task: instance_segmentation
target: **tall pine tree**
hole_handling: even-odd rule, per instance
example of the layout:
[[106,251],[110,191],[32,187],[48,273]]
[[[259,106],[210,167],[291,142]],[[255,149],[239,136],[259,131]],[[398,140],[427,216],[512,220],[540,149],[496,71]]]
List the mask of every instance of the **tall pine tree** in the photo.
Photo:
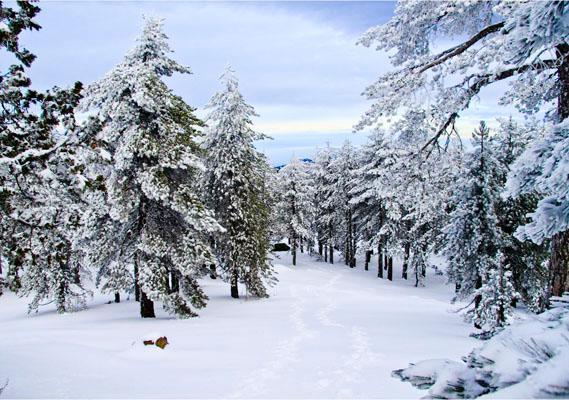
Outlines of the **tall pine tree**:
[[58,313],[83,305],[85,292],[80,282],[78,259],[72,256],[70,239],[77,220],[77,208],[73,196],[69,196],[68,188],[75,183],[65,162],[70,156],[67,147],[76,140],[74,109],[80,98],[81,84],[77,82],[71,90],[62,90],[56,87],[44,93],[33,89],[27,71],[36,57],[28,50],[20,46],[19,37],[23,32],[37,30],[41,27],[33,20],[41,9],[30,2],[20,0],[14,8],[0,5],[0,49],[11,58],[7,71],[0,74],[0,233],[2,258],[7,261],[7,286],[23,295],[32,295],[30,310],[36,310],[43,300],[49,303],[55,302]]
[[473,135],[474,150],[467,155],[464,175],[455,188],[454,203],[455,208],[452,212],[449,224],[446,228],[446,251],[449,261],[448,273],[451,281],[457,285],[457,294],[462,298],[474,295],[474,305],[473,316],[475,327],[479,328],[486,327],[491,330],[503,325],[509,312],[514,294],[508,274],[502,264],[502,235],[498,225],[495,207],[499,197],[499,174],[501,167],[493,152],[489,142],[489,130],[483,121]]
[[268,258],[269,244],[269,218],[270,210],[269,195],[266,189],[266,177],[270,168],[263,154],[257,151],[253,142],[267,137],[252,130],[252,118],[257,116],[252,106],[247,104],[239,90],[238,81],[231,68],[227,68],[221,78],[223,89],[214,95],[208,106],[212,110],[208,117],[209,127],[207,133],[206,145],[207,155],[207,170],[205,181],[207,204],[215,213],[216,218],[226,230],[217,234],[215,240],[215,248],[218,261],[231,285],[231,297],[239,298],[238,283],[243,283],[251,294],[261,297],[268,297],[266,285],[273,283],[273,267]]
[[162,19],[148,18],[135,48],[127,54],[123,61],[99,81],[89,86],[85,94],[84,109],[96,112],[96,116],[87,123],[96,123],[99,128],[95,140],[112,156],[112,168],[104,184],[105,195],[109,216],[115,223],[111,225],[99,225],[93,221],[84,222],[93,229],[89,237],[104,240],[107,247],[100,250],[101,257],[116,264],[105,266],[119,275],[124,275],[131,266],[140,292],[141,317],[155,317],[153,300],[161,301],[165,309],[182,317],[188,317],[196,315],[190,306],[203,307],[207,299],[196,280],[207,273],[206,266],[214,261],[208,237],[220,229],[211,212],[204,205],[197,194],[197,185],[203,165],[197,140],[201,135],[197,129],[204,124],[193,114],[194,110],[168,88],[161,78],[172,76],[175,72],[187,74],[191,71],[169,57],[171,51],[162,28]]
[[313,240],[313,233],[312,231],[314,214],[313,203],[314,196],[311,184],[311,177],[307,164],[295,157],[293,157],[290,163],[283,167],[279,172],[278,177],[280,178],[277,208],[276,209],[283,232],[281,232],[289,238],[291,244],[292,264],[296,266],[297,254],[302,240]]

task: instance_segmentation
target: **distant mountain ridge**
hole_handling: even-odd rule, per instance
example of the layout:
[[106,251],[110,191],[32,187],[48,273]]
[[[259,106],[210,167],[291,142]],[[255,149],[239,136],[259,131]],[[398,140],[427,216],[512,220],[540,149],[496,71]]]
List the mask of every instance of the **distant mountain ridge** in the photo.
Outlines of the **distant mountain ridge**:
[[[299,160],[302,161],[302,162],[310,164],[314,163],[314,161],[312,159],[308,158],[304,158]],[[281,165],[274,166],[275,170],[279,171],[281,169],[287,165],[289,164],[279,164]]]

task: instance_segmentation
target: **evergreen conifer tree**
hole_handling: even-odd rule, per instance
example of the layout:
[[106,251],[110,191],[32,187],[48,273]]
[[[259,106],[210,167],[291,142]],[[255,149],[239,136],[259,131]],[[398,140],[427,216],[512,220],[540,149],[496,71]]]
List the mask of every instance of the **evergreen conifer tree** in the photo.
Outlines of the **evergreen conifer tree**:
[[337,157],[331,162],[331,170],[334,177],[334,184],[331,201],[335,216],[334,222],[337,232],[337,242],[343,251],[344,263],[352,268],[356,266],[356,228],[354,220],[354,205],[350,202],[354,195],[351,193],[354,184],[353,180],[353,176],[357,168],[357,160],[354,148],[350,142],[346,141],[337,153]]
[[[514,296],[507,278],[512,275],[507,274],[501,263],[502,234],[499,228],[495,208],[498,199],[500,186],[498,179],[501,167],[494,154],[489,142],[489,130],[483,121],[473,135],[474,150],[467,155],[464,175],[455,188],[454,204],[455,208],[451,214],[449,224],[446,228],[446,251],[449,261],[448,277],[457,285],[459,298],[474,295],[475,306],[473,311],[475,327],[479,328],[486,327],[491,330],[504,325]],[[501,302],[493,303],[499,297]]]
[[317,152],[314,166],[312,170],[312,177],[314,193],[314,228],[317,238],[319,255],[323,257],[326,262],[334,263],[334,240],[336,232],[336,228],[334,222],[334,215],[335,211],[333,207],[334,183],[335,178],[331,166],[336,155],[334,150],[329,145]]
[[289,238],[291,244],[292,264],[296,266],[297,254],[301,240],[313,240],[311,229],[313,225],[312,220],[314,214],[313,209],[313,201],[314,197],[313,190],[310,179],[310,174],[307,165],[296,157],[293,157],[290,163],[283,167],[279,172],[278,177],[280,178],[277,211],[284,234]]
[[252,130],[252,118],[257,116],[252,106],[248,105],[239,91],[238,82],[231,68],[227,68],[221,78],[223,89],[214,95],[208,106],[212,110],[208,118],[209,126],[206,141],[207,157],[205,183],[207,202],[225,231],[216,235],[215,246],[218,261],[231,285],[231,296],[238,299],[238,282],[244,283],[249,292],[260,297],[268,297],[266,284],[274,282],[272,265],[268,259],[269,243],[269,218],[270,210],[269,195],[266,189],[266,177],[270,168],[264,156],[255,149],[253,142],[267,137]]
[[[182,317],[188,317],[196,315],[189,305],[199,308],[204,306],[207,298],[199,286],[197,279],[207,273],[206,265],[213,263],[213,256],[208,237],[221,229],[210,210],[205,207],[197,194],[197,186],[203,166],[198,139],[201,135],[197,129],[204,124],[193,114],[194,110],[168,88],[161,78],[171,76],[176,72],[187,74],[191,71],[169,57],[170,49],[162,29],[162,19],[148,18],[135,48],[127,54],[123,61],[99,81],[88,87],[82,109],[95,111],[97,116],[88,122],[99,126],[95,139],[112,157],[111,170],[104,183],[105,198],[112,223],[100,226],[95,219],[83,222],[94,229],[86,237],[96,238],[99,243],[103,240],[107,247],[100,250],[101,262],[110,274],[111,286],[116,286],[126,275],[126,271],[132,265],[135,279],[140,291],[141,317],[155,317],[153,300],[161,301],[165,309]],[[95,218],[97,213],[89,213],[87,217]]]
[[[537,312],[543,311],[548,302],[548,274],[546,261],[549,255],[547,244],[537,244],[527,240],[522,241],[514,236],[518,228],[530,222],[527,215],[535,209],[539,200],[539,193],[535,191],[521,194],[515,197],[505,197],[499,200],[496,206],[497,215],[504,242],[502,247],[503,263],[508,266],[512,274],[512,280],[516,290],[530,309]],[[510,118],[510,119],[500,121],[500,128],[491,139],[491,144],[498,160],[502,166],[499,180],[502,187],[506,184],[507,175],[516,159],[520,156],[539,128],[534,122],[524,127],[520,126]]]
[[56,87],[44,93],[33,89],[27,71],[35,59],[35,55],[20,46],[19,36],[26,31],[40,30],[40,26],[33,20],[41,9],[31,2],[19,1],[16,8],[6,7],[0,2],[0,49],[12,57],[11,63],[0,76],[0,232],[2,257],[7,261],[8,287],[24,296],[31,295],[30,311],[38,308],[42,301],[54,302],[58,312],[64,312],[83,305],[86,292],[80,282],[78,259],[71,254],[71,232],[77,221],[77,208],[69,190],[75,183],[66,162],[70,155],[67,146],[76,140],[74,109],[80,98],[81,85],[78,81],[72,89],[63,90]]

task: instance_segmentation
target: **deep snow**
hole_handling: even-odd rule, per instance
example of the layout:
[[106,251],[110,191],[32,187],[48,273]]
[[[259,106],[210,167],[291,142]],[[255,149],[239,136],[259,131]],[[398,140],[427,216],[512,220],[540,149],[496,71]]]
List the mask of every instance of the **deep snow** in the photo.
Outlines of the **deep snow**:
[[[8,293],[0,298],[0,387],[7,378],[9,383],[2,397],[75,397],[140,397],[319,398],[357,397],[361,398],[394,397],[418,398],[426,393],[391,377],[392,370],[405,367],[412,361],[434,358],[458,358],[472,349],[478,341],[468,337],[471,329],[453,309],[449,302],[453,288],[444,285],[444,278],[429,270],[425,288],[414,288],[412,280],[401,281],[399,268],[394,269],[395,282],[376,279],[375,259],[370,271],[364,271],[361,261],[354,271],[340,262],[334,265],[317,262],[305,255],[300,255],[298,267],[290,267],[290,255],[281,253],[282,259],[275,260],[280,283],[270,290],[272,298],[260,300],[250,298],[230,299],[227,283],[206,279],[202,284],[211,301],[198,318],[187,320],[173,319],[157,309],[159,319],[142,320],[138,316],[138,304],[132,301],[115,304],[106,304],[112,297],[97,294],[86,311],[61,315],[46,307],[37,314],[27,315],[26,301]],[[141,339],[166,335],[170,344],[165,350],[143,345]]]

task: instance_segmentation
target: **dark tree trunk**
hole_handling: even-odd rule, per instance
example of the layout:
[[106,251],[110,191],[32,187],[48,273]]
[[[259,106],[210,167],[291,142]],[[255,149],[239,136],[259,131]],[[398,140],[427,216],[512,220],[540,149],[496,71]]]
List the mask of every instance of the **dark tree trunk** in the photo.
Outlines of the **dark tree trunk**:
[[381,241],[378,245],[378,278],[382,278],[383,280],[383,256],[382,252]]
[[[479,294],[480,295],[476,295],[474,303],[475,303],[475,310],[479,310],[480,304],[482,300],[482,296]],[[478,275],[475,285],[475,289],[480,289],[482,286],[482,278]],[[474,327],[477,329],[481,329],[482,327],[475,320]]]
[[[474,301],[475,310],[477,310],[479,309],[482,298],[482,296],[480,295],[476,295]],[[482,285],[482,282],[480,277],[478,277],[476,281],[475,286],[476,289],[480,289]],[[481,326],[477,323],[475,321],[474,327],[478,329],[481,329]]]
[[388,259],[388,260],[387,279],[391,281],[393,280],[393,258],[390,256]]
[[[213,263],[209,265],[209,267],[210,275],[209,273],[210,279],[217,279],[216,263]],[[210,239],[210,245],[212,249],[216,249],[216,244],[215,240],[213,236],[211,236]]]
[[384,265],[384,270],[387,270],[388,266],[388,256],[386,252],[384,254],[384,262],[383,267]]
[[346,220],[348,229],[346,241],[346,250],[345,259],[346,263],[350,268],[354,268],[354,256],[355,250],[353,246],[354,229],[353,225],[351,208],[348,205],[348,210],[346,216]]
[[136,260],[135,259],[134,266],[134,287],[135,297],[135,301],[141,301],[141,293],[139,283],[139,275],[138,264]]
[[[551,242],[551,256],[549,264],[551,283],[551,294],[554,296],[560,296],[569,289],[569,231],[564,231],[553,236]],[[558,99],[558,110],[559,120],[562,121],[569,117],[569,44],[565,43],[557,46],[558,56],[561,62],[558,70],[558,74],[560,85],[560,89]]]
[[120,303],[121,299],[120,298],[120,294],[119,292],[115,292],[114,297],[114,302],[116,303]]
[[324,246],[323,250],[324,254],[324,258],[325,262],[328,262],[328,247],[326,246]]
[[569,231],[564,231],[566,232],[559,233],[553,236],[551,243],[552,251],[550,261],[551,287],[551,295],[556,296],[562,296],[564,292],[569,290],[568,274],[569,264]]
[[231,283],[230,281],[231,289],[231,297],[234,298],[239,298],[238,285],[238,272],[235,270],[233,270],[231,276]]
[[144,291],[140,290],[140,313],[142,318],[155,318],[154,305],[153,301],[147,297],[146,293]]
[[334,250],[333,245],[333,232],[332,225],[330,222],[328,225],[328,246],[329,256],[328,261],[332,264],[334,264],[334,258],[333,254]]
[[291,247],[292,261],[293,266],[296,266],[297,254],[297,240],[296,235],[293,235]]
[[303,238],[300,238],[299,243],[300,241],[300,249],[301,253],[304,253],[304,245]]
[[[80,284],[81,283],[80,270],[79,266],[77,265],[73,270],[74,283],[76,284]],[[1,267],[0,269],[0,275],[1,273]]]
[[352,256],[351,260],[352,264],[352,268],[355,268],[356,266],[356,254],[357,250],[356,245],[357,247],[356,240],[356,227],[355,223],[352,223],[352,243],[351,247],[352,251]]
[[[502,301],[500,301],[498,306],[497,319],[497,326],[504,326],[505,320],[506,322],[505,313],[505,309],[504,305]],[[503,270],[500,266],[500,272],[499,270],[500,276],[500,281],[501,279],[500,286],[504,287],[503,286],[503,280],[505,279]]]
[[365,257],[365,263],[364,268],[367,272],[369,269],[369,264],[371,261],[371,257],[373,253],[371,250],[366,250]]
[[410,256],[410,243],[405,243],[404,248],[404,259],[402,269],[402,278],[404,279],[408,279],[408,268]]
[[560,89],[558,97],[558,108],[559,120],[561,121],[569,117],[569,44],[565,43],[557,46],[558,56],[561,62],[558,71],[558,76],[560,84]]
[[321,240],[318,240],[318,252],[321,257],[323,254],[323,244]]
[[171,288],[170,293],[179,292],[179,279],[178,275],[176,271],[171,271]]

